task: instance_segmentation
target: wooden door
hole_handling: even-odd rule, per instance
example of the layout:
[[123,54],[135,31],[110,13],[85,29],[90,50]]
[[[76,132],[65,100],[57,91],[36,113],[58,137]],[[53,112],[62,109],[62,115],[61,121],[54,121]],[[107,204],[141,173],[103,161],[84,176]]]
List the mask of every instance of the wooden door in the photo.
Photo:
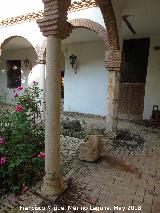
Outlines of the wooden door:
[[121,83],[120,88],[120,112],[121,118],[125,118],[129,120],[139,120],[143,119],[144,100],[144,98],[145,84],[141,83]]
[[145,90],[145,86],[147,71],[149,48],[150,41],[147,37],[143,39],[133,39],[124,41],[123,52],[124,50],[125,59],[124,66],[122,70],[121,76],[120,93],[120,102],[119,113],[121,118],[126,118],[130,120],[139,120],[143,119],[144,101]]

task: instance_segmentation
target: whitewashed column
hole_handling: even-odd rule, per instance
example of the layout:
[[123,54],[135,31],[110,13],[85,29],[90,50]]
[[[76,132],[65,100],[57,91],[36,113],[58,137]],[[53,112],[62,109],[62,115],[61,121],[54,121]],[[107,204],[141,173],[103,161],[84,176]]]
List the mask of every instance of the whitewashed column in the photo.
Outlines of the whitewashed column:
[[44,60],[37,60],[37,69],[40,74],[39,88],[43,90],[43,91],[40,98],[41,100],[41,109],[43,116],[43,120],[45,120],[45,107],[46,109],[45,105],[45,101],[46,103],[45,98],[45,77],[46,61]]

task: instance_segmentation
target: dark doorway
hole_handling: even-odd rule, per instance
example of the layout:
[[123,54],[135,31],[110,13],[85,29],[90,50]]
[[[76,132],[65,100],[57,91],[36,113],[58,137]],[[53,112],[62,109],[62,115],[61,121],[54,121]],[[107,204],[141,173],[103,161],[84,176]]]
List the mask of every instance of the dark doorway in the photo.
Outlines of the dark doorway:
[[21,86],[21,60],[8,60],[6,61],[7,69],[7,87],[10,88],[18,88],[16,87]]
[[123,49],[125,60],[121,75],[120,99],[120,114],[124,114],[129,120],[135,119],[138,120],[143,118],[144,100],[144,96],[146,77],[147,73],[148,59],[149,53],[150,39],[148,38],[144,38],[140,39],[135,39],[125,40],[124,42]]

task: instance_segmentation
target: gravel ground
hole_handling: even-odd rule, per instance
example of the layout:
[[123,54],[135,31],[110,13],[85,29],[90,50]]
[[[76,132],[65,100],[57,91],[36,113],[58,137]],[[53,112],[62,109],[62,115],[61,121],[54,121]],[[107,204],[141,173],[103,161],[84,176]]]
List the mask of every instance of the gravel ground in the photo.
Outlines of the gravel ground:
[[[47,207],[43,212],[52,213],[55,207],[59,208],[59,212],[98,212],[92,209],[95,207],[101,207],[103,208],[101,212],[133,212],[152,213],[160,213],[160,132],[159,128],[152,125],[146,125],[146,123],[139,123],[123,121],[120,121],[118,127],[119,131],[116,140],[111,140],[108,136],[104,134],[103,141],[105,149],[101,158],[95,163],[82,162],[76,159],[75,155],[75,151],[77,147],[83,140],[66,136],[66,137],[61,136],[61,173],[66,183],[68,183],[68,187],[66,191],[54,201],[49,198],[40,196],[37,192],[40,188],[41,182],[39,183],[25,194],[17,198],[14,204],[9,199],[12,196],[0,201],[4,208],[0,210],[1,213],[5,209],[9,212],[38,212],[36,211],[20,211],[20,205],[24,207],[32,207],[36,205],[40,207]],[[63,113],[62,118],[65,119],[76,119],[85,121],[89,129],[105,127],[105,118],[98,116],[83,115],[76,113]],[[125,207],[124,211],[119,210],[123,207]],[[135,209],[132,211],[130,209],[131,207]],[[77,207],[76,211],[73,207]],[[109,210],[104,209],[109,207]]]

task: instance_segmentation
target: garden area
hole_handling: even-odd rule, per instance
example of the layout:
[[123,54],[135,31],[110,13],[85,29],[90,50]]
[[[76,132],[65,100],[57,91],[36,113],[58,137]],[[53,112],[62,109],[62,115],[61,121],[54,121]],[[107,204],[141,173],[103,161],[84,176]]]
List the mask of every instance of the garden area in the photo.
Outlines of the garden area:
[[13,106],[4,105],[3,101],[1,98],[0,119],[0,183],[1,181],[0,196],[1,196],[7,193],[12,192],[18,194],[22,193],[27,190],[27,188],[41,177],[43,176],[44,172],[44,156],[45,158],[44,149],[44,124],[42,121],[42,114],[39,107],[40,103],[39,98],[42,92],[39,88],[37,82],[33,82],[33,86],[26,89],[25,90],[22,86],[17,88],[14,95]]
[[[92,205],[103,206],[107,205],[111,206],[115,205],[115,196],[117,196],[116,202],[125,205],[141,205],[145,209],[152,208],[156,208],[159,189],[159,172],[158,168],[160,144],[159,143],[160,139],[159,130],[146,125],[146,122],[140,124],[123,121],[119,122],[118,131],[116,135],[109,134],[105,129],[105,118],[96,116],[85,115],[74,113],[61,112],[61,134],[60,138],[61,158],[61,164],[60,171],[64,181],[67,181],[68,185],[67,191],[51,203],[53,207],[58,205],[67,208],[74,205],[80,208],[85,205],[92,206]],[[10,213],[12,208],[19,212],[19,206],[30,206],[31,209],[35,204],[38,206],[49,206],[50,202],[39,196],[40,189],[44,175],[44,168],[45,154],[44,150],[45,144],[45,131],[42,108],[40,98],[43,91],[39,87],[37,82],[33,82],[32,86],[27,88],[19,87],[15,90],[13,101],[13,105],[9,105],[5,104],[2,98],[0,102],[0,179],[1,186],[0,189],[0,208],[6,209]],[[148,201],[149,197],[153,200],[153,204]],[[94,150],[99,150],[99,154]],[[93,163],[89,158],[92,157]],[[47,212],[53,212],[48,209]]]
[[[113,198],[119,194],[121,198],[120,203],[135,204],[141,194],[142,199],[141,204],[146,209],[145,199],[149,196],[154,200],[153,205],[156,201],[159,191],[159,174],[157,167],[159,159],[159,129],[152,128],[144,123],[139,124],[124,121],[120,121],[118,130],[115,136],[105,131],[105,118],[91,115],[84,115],[77,113],[73,113],[61,112],[60,156],[61,160],[60,171],[63,180],[68,182],[68,187],[66,191],[62,196],[58,197],[52,205],[57,205],[65,207],[75,205],[80,207],[87,203],[87,205],[98,205],[103,206],[107,203],[114,207]],[[0,209],[7,209],[7,213],[13,208],[19,209],[19,206],[48,206],[49,204],[45,198],[39,197],[39,193],[44,175],[44,168],[45,154],[44,150],[45,144],[45,129],[40,97],[43,91],[39,88],[38,83],[34,81],[31,87],[25,88],[21,86],[16,89],[13,98],[13,105],[7,105],[2,98],[0,104],[0,181],[1,185],[0,190]],[[144,194],[140,185],[143,181],[145,192]],[[123,192],[128,193],[127,199],[122,196]],[[154,191],[148,183],[154,183]],[[127,185],[133,184],[129,192]],[[130,195],[136,193],[134,198]],[[104,203],[107,192],[108,196]]]
[[[43,91],[39,88],[38,83],[34,81],[32,87],[24,88],[21,86],[16,89],[14,94],[13,101],[13,105],[9,105],[5,104],[3,98],[1,98],[0,103],[1,108],[0,109],[0,180],[1,184],[0,191],[0,197],[12,193],[16,195],[21,195],[26,191],[32,186],[42,179],[44,175],[44,162],[45,156],[44,149],[45,131],[44,126],[43,113],[41,109],[41,103],[40,98]],[[84,120],[74,119],[70,119],[66,116],[61,117],[61,136],[66,137],[73,138],[82,139],[86,138],[86,135],[97,134],[103,134],[106,129],[86,129],[87,125]],[[61,173],[63,176],[66,171],[62,170],[65,164],[65,159],[62,166],[61,164]],[[68,167],[69,169],[69,162],[67,162]],[[72,145],[73,151],[74,149],[74,145]],[[67,146],[64,143],[63,146]]]

